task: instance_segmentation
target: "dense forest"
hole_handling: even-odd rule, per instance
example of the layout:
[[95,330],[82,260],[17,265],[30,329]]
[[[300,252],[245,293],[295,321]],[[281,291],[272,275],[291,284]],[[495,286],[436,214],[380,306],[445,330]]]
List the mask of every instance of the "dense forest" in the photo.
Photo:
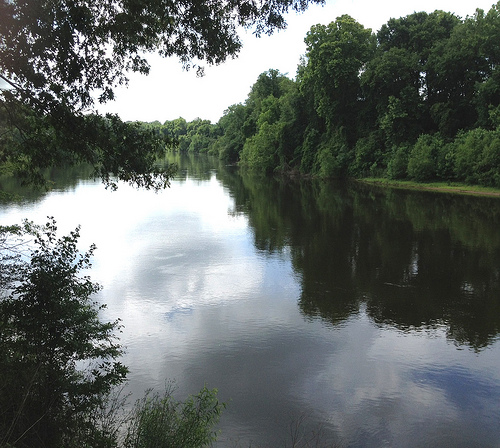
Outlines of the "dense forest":
[[305,37],[307,49],[293,80],[273,68],[261,74],[252,87],[245,102],[229,106],[217,124],[200,118],[188,123],[182,118],[162,123],[147,123],[164,135],[176,138],[180,151],[206,152],[216,155],[225,161],[263,172],[296,172],[323,177],[382,177],[420,181],[439,180],[500,187],[500,1],[487,12],[478,9],[474,15],[463,19],[449,12],[417,12],[402,18],[390,19],[376,34],[346,14],[327,25],[314,25]]

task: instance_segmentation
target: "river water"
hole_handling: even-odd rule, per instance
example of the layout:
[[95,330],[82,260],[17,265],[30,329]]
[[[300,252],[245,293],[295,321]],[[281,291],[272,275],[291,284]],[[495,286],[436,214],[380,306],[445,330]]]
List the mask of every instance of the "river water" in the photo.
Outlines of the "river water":
[[299,434],[303,442],[319,434],[322,446],[335,443],[343,447],[500,447],[500,199],[470,197],[424,192],[410,192],[359,185],[252,177],[207,158],[175,156],[181,168],[170,189],[157,194],[120,185],[117,192],[106,191],[101,184],[70,175],[58,176],[53,191],[0,205],[0,224],[13,224],[27,218],[43,224],[48,216],[55,216],[62,235],[80,225],[82,250],[94,242],[97,246],[90,277],[104,287],[97,300],[108,304],[103,319],[122,319],[121,343],[127,348],[123,361],[130,368],[129,387],[137,398],[147,388],[163,389],[165,382],[174,381],[179,399],[206,386],[219,389],[219,399],[227,403],[220,425],[219,447],[290,447]]

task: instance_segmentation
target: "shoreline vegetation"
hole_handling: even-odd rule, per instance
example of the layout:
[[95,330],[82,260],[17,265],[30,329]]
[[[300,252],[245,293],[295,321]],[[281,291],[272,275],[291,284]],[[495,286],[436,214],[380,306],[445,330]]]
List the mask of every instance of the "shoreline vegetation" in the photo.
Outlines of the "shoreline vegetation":
[[[284,13],[291,9],[299,12],[322,0],[276,0],[272,2],[199,2],[106,2],[102,0],[70,2],[33,2],[3,1],[0,28],[0,161],[29,186],[48,187],[44,172],[66,165],[90,164],[94,175],[114,191],[118,179],[138,188],[157,191],[167,188],[175,173],[173,165],[159,166],[158,161],[169,150],[211,154],[223,161],[268,174],[292,171],[319,179],[356,178],[373,185],[499,197],[500,177],[500,2],[463,19],[447,11],[419,12],[389,21],[376,33],[344,14],[328,25],[313,25],[305,37],[306,51],[293,80],[273,68],[261,74],[251,88],[246,102],[229,106],[217,124],[200,118],[188,123],[182,118],[162,123],[123,122],[118,115],[93,113],[94,104],[113,100],[115,87],[127,83],[127,72],[147,74],[151,67],[143,55],[156,51],[163,57],[177,56],[184,67],[204,71],[200,63],[219,64],[236,55],[241,47],[238,26],[253,28],[257,35],[285,28]],[[195,448],[208,447],[216,438],[215,426],[225,405],[218,401],[215,390],[205,389],[180,404],[168,395],[147,395],[138,405],[123,443],[107,406],[110,392],[125,381],[129,369],[119,361],[123,351],[119,341],[120,321],[101,322],[99,312],[103,307],[92,300],[101,287],[80,273],[90,267],[94,245],[85,253],[78,252],[79,227],[59,239],[54,217],[44,226],[25,221],[22,225],[0,226],[0,447],[25,448],[40,446],[139,448],[162,445]]]
[[305,36],[306,52],[293,79],[273,68],[260,74],[244,102],[230,105],[216,124],[199,118],[189,122],[182,118],[164,122],[141,123],[148,129],[176,142],[178,151],[207,153],[218,157],[226,163],[235,164],[260,173],[291,173],[318,178],[371,179],[371,184],[479,195],[497,196],[500,186],[500,1],[488,11],[477,9],[474,15],[461,18],[452,13],[437,10],[431,13],[418,12],[396,19],[391,19],[375,32],[345,14],[328,25],[314,25]]
[[383,178],[361,178],[352,180],[355,182],[363,183],[376,186],[409,190],[429,191],[443,193],[464,195],[481,196],[500,198],[500,189],[471,185],[460,183],[432,182],[424,183],[412,181],[406,181],[394,180]]

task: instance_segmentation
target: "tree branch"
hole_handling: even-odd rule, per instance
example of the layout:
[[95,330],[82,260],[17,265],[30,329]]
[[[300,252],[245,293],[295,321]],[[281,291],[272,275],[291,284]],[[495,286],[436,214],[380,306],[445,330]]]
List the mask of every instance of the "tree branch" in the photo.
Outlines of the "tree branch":
[[4,81],[17,90],[23,90],[21,87],[0,73],[0,79],[4,80]]

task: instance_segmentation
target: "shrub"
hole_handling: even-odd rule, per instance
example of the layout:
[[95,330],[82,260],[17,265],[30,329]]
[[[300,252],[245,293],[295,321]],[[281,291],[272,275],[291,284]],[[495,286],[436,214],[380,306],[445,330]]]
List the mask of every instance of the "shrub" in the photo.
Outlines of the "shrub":
[[478,128],[458,135],[455,141],[454,148],[454,167],[456,179],[468,183],[477,184],[485,186],[500,187],[500,130],[489,131]]
[[432,135],[422,134],[418,139],[409,155],[408,164],[408,177],[417,181],[426,181],[435,179],[437,174],[437,155],[440,149],[445,144],[439,134]]
[[455,171],[455,159],[454,161],[455,153],[455,145],[453,141],[449,143],[445,143],[441,145],[437,148],[436,163],[436,174],[437,178],[448,181],[456,180]]
[[184,402],[177,402],[172,395],[172,387],[167,387],[163,395],[148,392],[143,399],[137,401],[133,413],[132,419],[125,438],[124,448],[200,448],[208,446],[217,439],[217,433],[214,428],[225,405],[220,403],[217,398],[217,390],[208,390],[205,386],[198,395],[191,396]]
[[[98,314],[103,307],[91,301],[91,296],[101,288],[87,277],[80,275],[80,271],[89,267],[94,246],[85,255],[77,251],[78,228],[67,236],[56,239],[56,222],[52,219],[43,227],[25,224],[24,231],[17,227],[17,235],[26,234],[34,238],[34,246],[27,262],[20,255],[9,261],[3,260],[3,286],[0,304],[0,446],[32,447],[36,446],[59,447],[80,447],[86,445],[101,446],[112,442],[93,417],[96,409],[104,403],[110,391],[125,379],[128,370],[116,359],[122,354],[114,334],[119,328],[119,322],[100,322]],[[4,276],[11,269],[11,282]]]
[[368,135],[370,136],[358,139],[354,148],[354,161],[349,167],[349,173],[353,176],[361,176],[374,175],[374,170],[384,169],[385,165],[383,161],[384,158],[382,153],[383,143],[378,132],[373,132]]
[[317,151],[316,155],[314,172],[321,178],[332,178],[344,176],[349,165],[350,159],[349,149],[342,128],[329,135],[327,133],[322,139]]
[[[91,296],[101,288],[80,272],[89,267],[94,248],[81,255],[77,249],[79,228],[58,240],[56,222],[52,218],[44,227],[27,222],[22,226],[0,227],[0,447],[18,448],[31,447],[100,448],[115,448],[119,446],[119,434],[124,422],[125,400],[116,395],[117,386],[125,380],[128,369],[116,360],[123,353],[114,334],[119,328],[119,322],[101,322],[98,315],[103,306],[91,301]],[[172,447],[199,448],[206,446],[216,439],[214,427],[224,406],[217,401],[217,391],[203,388],[199,394],[190,397],[184,402],[175,402],[169,389],[163,396],[149,393],[137,403],[133,413],[128,421],[124,448]],[[25,237],[32,237],[34,246],[30,251]]]
[[403,179],[407,177],[407,171],[408,163],[410,148],[405,145],[394,148],[390,158],[387,165],[387,176],[391,179]]

